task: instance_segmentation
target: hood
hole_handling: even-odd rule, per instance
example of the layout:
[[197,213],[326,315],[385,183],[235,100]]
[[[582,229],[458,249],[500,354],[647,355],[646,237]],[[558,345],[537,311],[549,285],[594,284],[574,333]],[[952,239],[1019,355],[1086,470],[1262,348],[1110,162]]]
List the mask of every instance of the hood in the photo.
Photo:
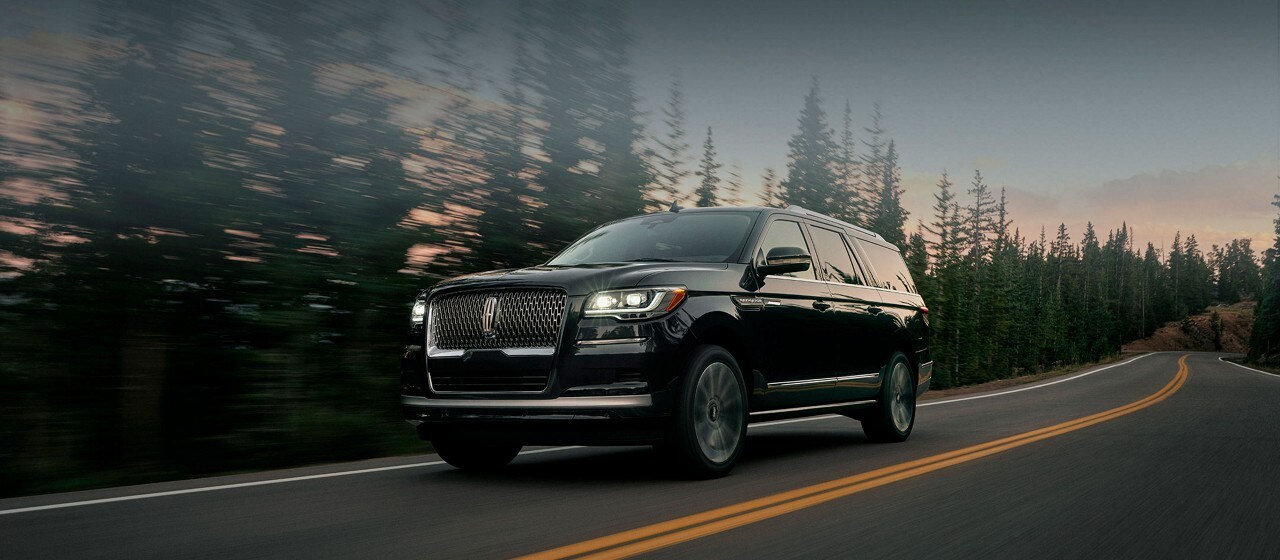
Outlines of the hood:
[[641,284],[654,285],[653,281],[670,279],[674,283],[685,284],[675,280],[703,276],[699,274],[686,275],[682,273],[703,271],[708,272],[725,271],[729,265],[723,264],[688,263],[611,263],[571,266],[539,266],[516,269],[497,270],[461,276],[438,283],[430,292],[466,288],[530,286],[555,287],[565,288],[569,296],[584,296],[596,291],[610,289],[630,288]]

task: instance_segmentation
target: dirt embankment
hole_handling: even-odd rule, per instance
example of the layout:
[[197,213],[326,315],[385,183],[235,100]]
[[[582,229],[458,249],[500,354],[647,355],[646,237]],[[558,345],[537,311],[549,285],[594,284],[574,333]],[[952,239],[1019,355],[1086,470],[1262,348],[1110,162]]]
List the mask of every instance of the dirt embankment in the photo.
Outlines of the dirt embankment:
[[[1205,313],[1195,315],[1181,321],[1171,322],[1158,329],[1152,336],[1123,345],[1122,352],[1163,351],[1217,351],[1239,353],[1247,353],[1254,319],[1255,302],[1241,302],[1230,306],[1219,305],[1210,306]],[[1213,318],[1215,311],[1219,318],[1217,326]]]

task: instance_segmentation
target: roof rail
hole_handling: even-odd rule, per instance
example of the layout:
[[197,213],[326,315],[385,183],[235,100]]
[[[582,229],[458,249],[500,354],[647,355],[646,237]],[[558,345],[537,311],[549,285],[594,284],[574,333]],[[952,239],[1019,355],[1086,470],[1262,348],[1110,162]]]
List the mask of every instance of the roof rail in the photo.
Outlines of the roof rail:
[[789,205],[786,210],[811,217],[822,219],[833,222],[883,241],[884,239],[881,235],[865,228],[854,225],[848,223],[817,212],[802,207],[798,205]]

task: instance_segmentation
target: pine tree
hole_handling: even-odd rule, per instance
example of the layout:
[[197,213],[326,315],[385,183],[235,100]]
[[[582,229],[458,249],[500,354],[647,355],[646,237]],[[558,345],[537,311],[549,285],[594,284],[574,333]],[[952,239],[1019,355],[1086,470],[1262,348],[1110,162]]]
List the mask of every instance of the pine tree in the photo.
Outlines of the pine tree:
[[1006,188],[1002,187],[1000,191],[1000,197],[995,207],[993,233],[995,237],[997,251],[1010,242],[1009,233],[1008,229],[1012,223],[1008,216],[1006,193]]
[[988,236],[995,231],[995,204],[988,185],[985,184],[982,174],[976,169],[969,193],[973,199],[971,204],[967,209],[967,244],[969,257],[974,260],[980,260],[986,257]]
[[798,132],[788,141],[788,174],[782,185],[782,199],[787,204],[796,204],[811,210],[830,215],[838,212],[833,205],[834,193],[838,180],[835,170],[837,150],[832,131],[828,126],[821,102],[818,79],[814,77],[800,114]]
[[702,178],[695,192],[697,207],[710,207],[719,205],[718,188],[720,180],[716,172],[723,166],[715,160],[716,154],[713,141],[712,128],[708,126],[706,138],[703,145],[703,154],[699,169],[695,174]]
[[[1251,337],[1249,359],[1254,362],[1266,364],[1280,364],[1280,215],[1274,220],[1275,230],[1275,239],[1272,247],[1266,251],[1263,268],[1263,285],[1260,293],[1261,297],[1255,312],[1255,321]],[[1280,195],[1276,195],[1273,204],[1280,209]]]
[[901,204],[902,189],[900,185],[901,181],[901,172],[898,162],[898,157],[894,141],[890,139],[881,169],[880,192],[878,199],[878,207],[870,219],[871,229],[882,235],[889,242],[899,246],[905,243],[904,227],[909,213]]
[[934,238],[930,247],[934,261],[939,268],[946,268],[957,261],[961,252],[961,242],[959,237],[962,224],[958,215],[953,185],[949,178],[948,173],[944,171],[937,185],[937,191],[934,195],[935,200],[933,221],[924,228]]
[[913,232],[903,249],[904,258],[912,277],[916,282],[918,292],[924,295],[929,295],[933,291],[924,285],[930,283],[929,270],[929,257],[927,245],[923,232],[923,225],[919,225],[917,231]]

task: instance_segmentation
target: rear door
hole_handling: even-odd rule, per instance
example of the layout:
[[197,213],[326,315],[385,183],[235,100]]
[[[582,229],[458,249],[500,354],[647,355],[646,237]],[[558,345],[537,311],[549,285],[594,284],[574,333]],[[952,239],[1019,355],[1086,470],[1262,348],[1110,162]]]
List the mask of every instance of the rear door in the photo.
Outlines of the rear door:
[[[830,381],[813,383],[813,379],[826,377],[821,342],[829,331],[825,310],[831,308],[830,297],[825,283],[817,280],[815,262],[806,271],[765,277],[764,285],[753,295],[764,300],[764,305],[757,310],[743,312],[742,316],[752,334],[752,343],[757,345],[766,362],[761,369],[768,384],[765,399],[768,407],[798,406],[811,403],[834,384]],[[761,262],[770,249],[777,247],[801,247],[813,256],[813,250],[799,220],[778,217],[770,222],[752,254],[756,262]]]
[[865,398],[874,398],[878,389],[878,373],[887,360],[886,350],[893,327],[883,314],[880,292],[868,286],[867,276],[842,232],[819,224],[809,223],[809,231],[816,250],[815,260],[819,263],[819,276],[826,284],[831,295],[833,326],[829,337],[832,341],[824,354],[828,362],[825,369],[832,372],[838,390],[829,394],[832,401],[859,400]]

